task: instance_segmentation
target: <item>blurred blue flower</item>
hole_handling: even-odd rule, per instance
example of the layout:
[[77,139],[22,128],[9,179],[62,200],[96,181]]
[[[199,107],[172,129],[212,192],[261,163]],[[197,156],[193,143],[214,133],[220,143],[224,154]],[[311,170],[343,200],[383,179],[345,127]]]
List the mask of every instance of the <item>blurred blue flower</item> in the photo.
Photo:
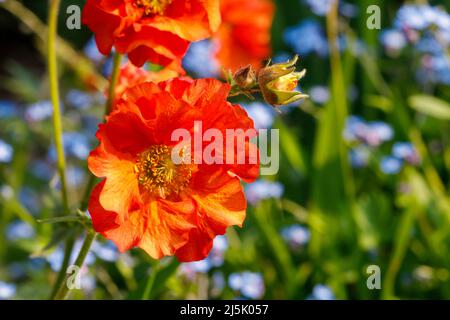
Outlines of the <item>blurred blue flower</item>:
[[286,43],[289,46],[298,54],[302,56],[312,53],[318,54],[319,56],[324,57],[328,54],[328,46],[327,41],[324,35],[324,32],[320,24],[316,20],[312,19],[306,19],[297,25],[290,27],[286,29],[283,36]]
[[390,175],[399,173],[403,166],[403,162],[397,158],[392,156],[386,156],[381,159],[380,167],[381,171],[385,173]]
[[96,63],[100,63],[106,58],[105,55],[101,54],[99,51],[94,37],[91,37],[87,43],[86,44],[83,50],[86,56],[94,62]]
[[411,164],[416,165],[420,163],[420,157],[414,145],[408,142],[397,142],[393,145],[392,150],[392,152],[393,156],[397,158],[405,161]]
[[272,127],[274,121],[275,113],[274,108],[264,103],[258,102],[254,102],[242,105],[247,112],[250,118],[254,121],[254,125],[256,129],[268,129]]
[[325,86],[318,85],[310,88],[308,93],[312,101],[318,104],[324,104],[328,102],[330,97],[330,92],[327,86]]
[[36,122],[44,120],[51,117],[53,113],[53,107],[51,102],[47,100],[43,100],[29,105],[25,111],[25,119],[28,121],[32,122]]
[[92,94],[87,93],[80,90],[72,89],[66,95],[66,101],[72,106],[76,108],[81,110],[85,110],[92,106],[94,102],[94,98]]
[[85,170],[81,169],[80,167],[74,166],[68,166],[68,167],[66,171],[67,177],[67,181],[70,187],[77,187],[83,184],[83,181],[85,181],[86,174]]
[[403,33],[406,39],[413,44],[415,50],[420,53],[420,67],[416,72],[416,76],[419,82],[423,84],[432,83],[439,84],[450,85],[450,58],[448,54],[450,47],[450,15],[440,7],[434,7],[427,4],[413,5],[415,4],[405,4],[398,10],[394,23],[397,32]]
[[304,1],[309,7],[314,14],[321,16],[323,16],[327,14],[336,0],[304,0]]
[[22,221],[16,221],[9,224],[8,225],[6,231],[6,238],[11,241],[13,241],[21,239],[28,239],[34,237],[35,233],[35,231],[32,226]]
[[380,121],[370,122],[366,122],[361,118],[357,116],[349,116],[346,121],[346,124],[344,130],[344,139],[348,142],[360,142],[365,144],[369,146],[376,147],[383,143],[392,139],[394,133],[392,127],[388,124]]
[[360,140],[360,137],[364,136],[365,133],[367,129],[366,128],[366,123],[361,117],[352,115],[346,119],[346,121],[343,135],[345,140],[348,142],[355,142]]
[[196,42],[192,42],[183,60],[183,65],[185,69],[199,77],[203,78],[216,77],[219,75],[220,68],[214,57],[215,46],[213,42],[209,40],[204,40]]
[[[67,155],[77,158],[81,160],[85,160],[88,156],[90,152],[90,145],[89,140],[87,136],[81,133],[77,132],[67,132],[63,134],[63,142],[65,151]],[[52,161],[56,161],[56,152],[55,147],[53,144],[49,151],[49,157]]]
[[252,299],[260,299],[264,295],[265,291],[264,279],[260,273],[245,271],[240,273],[233,273],[229,275],[228,283],[231,289],[238,291],[247,298]]
[[0,139],[0,163],[10,163],[13,157],[13,150],[12,146],[8,144],[4,141]]
[[54,168],[47,161],[41,160],[36,160],[31,163],[30,169],[32,174],[32,175],[38,178],[43,180],[47,180],[51,179],[55,172]]
[[354,148],[352,148],[349,152],[349,156],[352,167],[357,168],[362,168],[367,166],[370,156],[370,151],[367,147],[363,146],[358,146]]
[[441,56],[446,54],[441,42],[432,35],[431,34],[427,34],[420,38],[414,46],[416,50],[422,53],[426,53],[438,56]]
[[255,205],[261,201],[265,199],[274,198],[280,198],[284,192],[284,188],[282,184],[278,182],[272,182],[264,180],[258,180],[250,184],[246,185],[245,189],[245,193],[248,201],[253,205]]
[[322,284],[319,284],[314,286],[312,293],[308,298],[310,300],[334,300],[335,298],[334,294],[331,289],[327,286]]
[[11,101],[5,100],[0,100],[0,119],[3,118],[11,118],[17,116],[18,112],[17,111],[17,107],[15,103]]
[[344,16],[351,18],[357,16],[357,15],[359,11],[358,7],[356,5],[342,1],[339,1],[339,12]]
[[445,30],[450,30],[450,17],[445,11],[438,7],[434,7],[427,4],[404,4],[398,11],[394,21],[395,26],[400,29],[408,29],[423,30],[428,27],[434,25]]
[[384,142],[388,141],[392,139],[394,133],[392,127],[388,124],[384,122],[379,121],[375,121],[368,124],[368,131],[367,131],[365,139],[367,144],[373,146],[377,146]]
[[213,247],[209,254],[207,259],[209,259],[211,263],[212,266],[217,267],[221,266],[224,262],[224,257],[225,253],[228,248],[228,242],[226,236],[222,235],[217,235],[219,236],[216,236],[213,242]]
[[94,276],[90,273],[88,268],[85,266],[83,266],[80,271],[80,285],[83,290],[88,293],[91,293],[96,287],[96,280]]
[[0,300],[11,299],[16,293],[16,286],[13,284],[0,281]]
[[119,253],[117,248],[114,244],[113,242],[109,241],[105,243],[95,242],[92,247],[92,251],[96,256],[102,260],[110,262],[112,262],[116,261],[119,255]]
[[41,202],[40,204],[40,199],[37,193],[37,189],[33,189],[29,187],[25,186],[26,187],[21,188],[18,195],[19,201],[30,213],[35,214],[40,211]]
[[281,231],[281,234],[283,238],[289,245],[294,250],[299,248],[303,246],[309,242],[310,238],[311,235],[309,230],[305,227],[300,225],[294,225],[283,228]]
[[109,78],[111,74],[113,66],[113,59],[110,57],[108,57],[103,64],[101,68],[101,72],[103,76]]
[[207,273],[211,268],[211,264],[205,259],[197,261],[183,263],[180,267],[180,273],[187,277],[187,278],[192,280],[195,276],[196,274],[201,273]]
[[388,29],[383,31],[382,31],[380,35],[380,40],[383,45],[387,51],[392,53],[396,53],[401,50],[408,44],[405,36],[403,32],[395,29]]
[[445,54],[440,55],[427,55],[423,57],[422,62],[422,68],[418,71],[417,76],[420,82],[443,83],[441,84],[450,85],[450,57]]

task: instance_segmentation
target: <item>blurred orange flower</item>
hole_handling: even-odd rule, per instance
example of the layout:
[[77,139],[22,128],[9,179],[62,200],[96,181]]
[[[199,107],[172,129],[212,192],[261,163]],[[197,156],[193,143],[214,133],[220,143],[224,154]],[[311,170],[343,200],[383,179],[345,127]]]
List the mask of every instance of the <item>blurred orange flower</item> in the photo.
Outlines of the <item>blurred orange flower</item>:
[[136,67],[132,63],[128,62],[123,66],[121,67],[117,83],[115,87],[115,99],[118,100],[122,95],[126,89],[141,83],[148,82],[154,82],[156,83],[174,78],[178,76],[178,73],[175,71],[167,68],[157,71],[148,71],[144,69]]
[[213,37],[218,49],[216,57],[223,68],[232,70],[234,72],[240,68],[251,64],[257,71],[262,65],[262,61],[271,56],[271,29],[274,13],[274,6],[271,0],[221,0],[221,5],[222,23],[218,31]]
[[[221,161],[210,164],[187,161],[176,164],[172,159],[172,152],[177,143],[171,140],[174,130],[183,128],[193,135],[198,131],[194,124],[201,120],[203,131],[212,128],[227,136],[226,129],[244,129],[235,139],[244,141],[243,150],[256,149],[244,132],[254,127],[253,122],[241,107],[227,102],[230,86],[213,79],[190,80],[177,78],[157,84],[146,82],[126,90],[105,123],[100,125],[97,134],[100,144],[88,157],[89,168],[95,176],[105,178],[92,191],[89,208],[95,230],[115,242],[122,252],[136,246],[143,249],[152,257],[158,259],[164,256],[176,255],[180,261],[193,261],[205,258],[212,247],[212,241],[216,235],[225,233],[227,226],[242,225],[245,218],[246,202],[240,179],[250,183],[258,177],[259,161],[253,164],[248,160],[243,164],[235,159],[231,164],[227,161]],[[219,155],[223,160],[239,146],[230,146],[224,142],[224,152]]]
[[132,63],[140,67],[147,61],[164,66],[168,66],[173,69],[182,72],[181,61],[190,41],[196,41],[208,37],[218,29],[220,22],[219,0],[87,0],[82,16],[83,24],[87,25],[95,35],[96,42],[100,52],[107,55],[114,46],[119,53],[127,54]]

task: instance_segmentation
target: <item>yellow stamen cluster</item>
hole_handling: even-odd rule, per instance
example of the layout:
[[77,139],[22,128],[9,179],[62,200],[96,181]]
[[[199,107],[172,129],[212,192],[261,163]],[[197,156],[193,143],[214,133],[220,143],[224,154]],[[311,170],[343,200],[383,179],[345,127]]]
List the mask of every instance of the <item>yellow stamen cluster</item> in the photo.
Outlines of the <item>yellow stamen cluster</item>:
[[136,6],[140,8],[143,8],[144,10],[145,15],[149,16],[150,15],[163,15],[167,6],[171,4],[173,0],[135,0]]
[[164,145],[153,145],[146,151],[140,154],[135,165],[135,172],[136,172],[139,184],[154,195],[164,198],[174,193],[179,194],[179,192],[187,186],[192,176],[192,172],[191,165],[185,164],[176,164],[172,161],[171,154],[171,148]]

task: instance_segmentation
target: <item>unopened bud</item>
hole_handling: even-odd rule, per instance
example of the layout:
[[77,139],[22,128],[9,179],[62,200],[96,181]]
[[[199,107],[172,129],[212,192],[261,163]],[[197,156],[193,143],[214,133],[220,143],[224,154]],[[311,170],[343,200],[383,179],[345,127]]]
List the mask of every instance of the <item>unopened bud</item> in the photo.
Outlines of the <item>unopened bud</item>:
[[294,58],[284,63],[279,63],[264,67],[259,71],[258,78],[260,89],[266,102],[272,105],[286,105],[307,97],[309,96],[299,91],[295,91],[299,80],[305,75],[306,71],[305,69],[300,72],[296,72],[295,65],[298,59],[297,54]]

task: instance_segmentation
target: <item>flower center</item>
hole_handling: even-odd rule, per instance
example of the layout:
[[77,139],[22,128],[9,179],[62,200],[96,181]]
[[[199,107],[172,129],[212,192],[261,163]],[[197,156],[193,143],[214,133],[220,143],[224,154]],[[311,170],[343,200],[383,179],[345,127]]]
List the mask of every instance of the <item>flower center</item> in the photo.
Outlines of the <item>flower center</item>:
[[193,169],[192,165],[183,163],[179,164],[175,164],[172,160],[171,155],[171,148],[165,145],[154,145],[140,154],[135,165],[135,172],[136,172],[139,184],[154,195],[164,198],[174,193],[178,194],[183,189],[188,185],[192,175]]
[[160,15],[164,14],[164,12],[167,6],[171,4],[173,0],[135,0],[137,7],[145,9],[144,10],[145,15],[149,16],[150,15]]

